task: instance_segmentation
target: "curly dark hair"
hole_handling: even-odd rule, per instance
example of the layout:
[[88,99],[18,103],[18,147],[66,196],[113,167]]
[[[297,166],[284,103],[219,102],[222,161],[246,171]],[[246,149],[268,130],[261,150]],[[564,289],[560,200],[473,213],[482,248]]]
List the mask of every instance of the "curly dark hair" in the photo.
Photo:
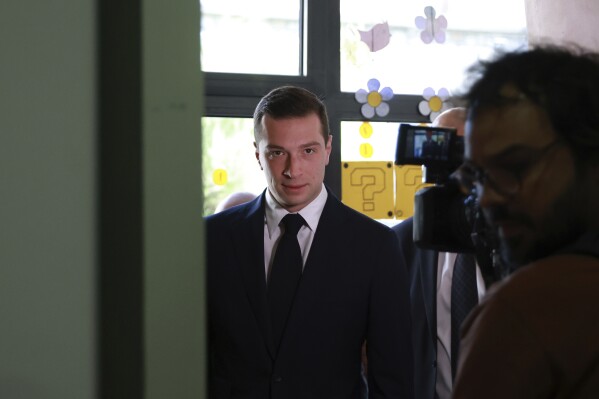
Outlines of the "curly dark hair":
[[500,107],[512,103],[515,99],[503,97],[500,90],[507,85],[512,85],[522,94],[545,111],[554,129],[570,147],[578,159],[587,161],[597,157],[599,150],[599,54],[574,46],[558,46],[545,44],[530,49],[499,53],[490,61],[482,61],[469,68],[468,73],[472,83],[468,90],[462,97],[466,104],[472,117],[481,109],[489,107]]

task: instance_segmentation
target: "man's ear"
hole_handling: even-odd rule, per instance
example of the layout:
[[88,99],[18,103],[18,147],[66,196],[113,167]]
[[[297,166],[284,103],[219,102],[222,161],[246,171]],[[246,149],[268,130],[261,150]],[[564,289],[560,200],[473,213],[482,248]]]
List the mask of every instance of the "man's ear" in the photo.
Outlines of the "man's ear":
[[255,152],[255,156],[257,160],[261,170],[263,170],[263,168],[260,161],[259,153],[258,148],[256,142],[254,142]]
[[326,144],[325,142],[325,149],[327,156],[326,162],[325,165],[328,165],[332,147],[332,135],[329,134],[328,139]]

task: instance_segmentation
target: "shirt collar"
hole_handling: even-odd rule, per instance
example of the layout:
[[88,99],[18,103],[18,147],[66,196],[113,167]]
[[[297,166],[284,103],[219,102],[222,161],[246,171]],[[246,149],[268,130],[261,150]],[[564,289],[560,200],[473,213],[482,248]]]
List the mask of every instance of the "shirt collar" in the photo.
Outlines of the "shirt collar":
[[[304,219],[307,225],[313,232],[315,231],[326,202],[328,194],[323,182],[319,195],[310,203],[298,212]],[[268,189],[267,188],[265,196],[266,201],[265,212],[265,222],[267,225],[269,236],[272,237],[273,233],[278,227],[283,217],[289,213],[286,209],[285,209],[277,202]]]

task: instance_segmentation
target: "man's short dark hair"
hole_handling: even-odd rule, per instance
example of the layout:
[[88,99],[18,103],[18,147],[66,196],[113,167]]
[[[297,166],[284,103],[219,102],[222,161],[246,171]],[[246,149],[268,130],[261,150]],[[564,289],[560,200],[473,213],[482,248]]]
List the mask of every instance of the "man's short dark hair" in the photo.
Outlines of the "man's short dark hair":
[[474,82],[463,97],[468,106],[471,117],[479,110],[490,107],[499,107],[512,103],[518,99],[502,97],[501,90],[507,85],[512,85],[524,96],[544,110],[557,134],[568,144],[578,159],[587,161],[597,157],[599,150],[599,54],[575,46],[565,47],[550,45],[541,45],[532,49],[499,53],[493,60],[480,62],[469,69],[470,77]]
[[264,115],[268,115],[274,119],[288,118],[293,117],[302,117],[314,113],[319,117],[321,124],[321,132],[326,144],[328,140],[330,132],[328,116],[325,106],[321,99],[309,90],[300,87],[292,86],[283,86],[274,89],[262,98],[256,107],[253,118],[254,122],[254,134],[256,141],[262,130],[262,120]]

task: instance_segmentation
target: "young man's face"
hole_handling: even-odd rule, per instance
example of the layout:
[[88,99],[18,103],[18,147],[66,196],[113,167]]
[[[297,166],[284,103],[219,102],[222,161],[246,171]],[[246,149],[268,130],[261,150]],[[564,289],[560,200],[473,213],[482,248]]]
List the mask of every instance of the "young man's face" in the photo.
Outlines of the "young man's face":
[[331,148],[331,135],[326,143],[321,132],[321,123],[316,113],[312,113],[307,116],[277,119],[264,115],[262,122],[262,133],[257,137],[256,148],[256,157],[265,174],[269,191],[277,201],[282,206],[290,212],[296,212],[302,209],[318,196],[322,188],[326,165],[328,165]]
[[504,254],[509,261],[521,264],[546,256],[577,237],[584,229],[584,189],[576,174],[576,168],[571,150],[561,141],[553,129],[545,112],[528,100],[522,100],[515,104],[499,108],[481,109],[466,125],[465,161],[474,168],[487,174],[475,185],[481,206],[487,219],[497,230]]

